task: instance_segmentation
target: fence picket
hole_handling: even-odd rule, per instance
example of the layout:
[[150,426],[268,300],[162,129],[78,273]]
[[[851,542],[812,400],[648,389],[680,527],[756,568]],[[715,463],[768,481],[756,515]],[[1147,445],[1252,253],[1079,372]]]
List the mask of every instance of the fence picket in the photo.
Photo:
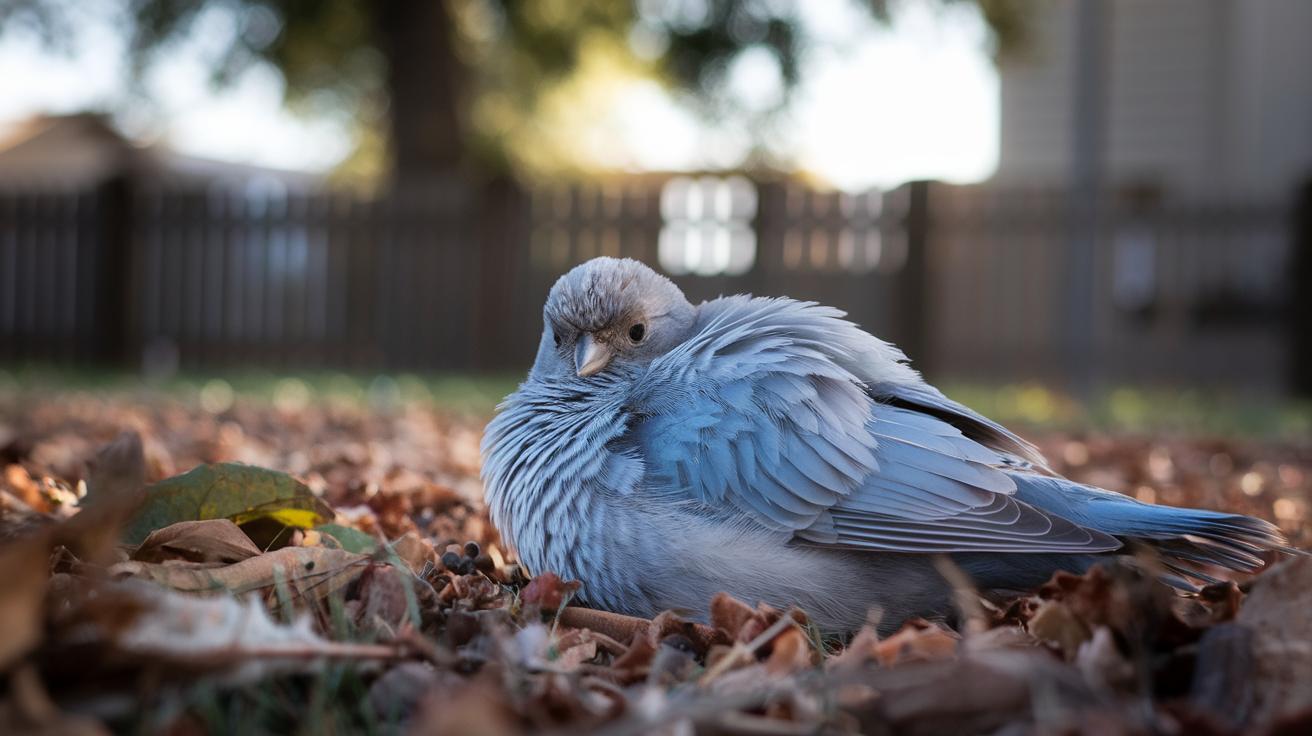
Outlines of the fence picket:
[[[174,351],[183,365],[337,366],[355,369],[457,370],[521,367],[530,362],[541,331],[541,304],[561,271],[599,253],[663,263],[669,236],[698,272],[673,276],[694,302],[737,291],[818,300],[845,309],[853,321],[898,344],[939,377],[1052,381],[1061,378],[1067,201],[1062,192],[920,183],[882,194],[850,195],[812,191],[791,180],[761,181],[749,186],[756,205],[748,221],[755,262],[744,274],[710,273],[743,230],[722,216],[735,191],[723,178],[692,176],[671,191],[656,177],[524,190],[505,180],[477,194],[436,191],[422,196],[367,198],[345,192],[189,191],[117,181],[91,192],[0,191],[0,360],[142,362],[144,351]],[[1282,387],[1289,339],[1279,324],[1289,302],[1283,275],[1289,254],[1290,208],[1260,204],[1141,203],[1108,207],[1096,238],[1096,259],[1087,277],[1094,284],[1096,361],[1103,379]],[[1150,281],[1142,308],[1124,304],[1126,252],[1149,250],[1139,276]],[[1247,355],[1242,366],[1224,356]]]

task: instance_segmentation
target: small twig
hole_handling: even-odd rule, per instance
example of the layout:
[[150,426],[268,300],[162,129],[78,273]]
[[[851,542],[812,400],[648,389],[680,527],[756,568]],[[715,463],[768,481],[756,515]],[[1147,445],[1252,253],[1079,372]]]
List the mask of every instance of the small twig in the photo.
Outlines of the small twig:
[[[604,611],[580,607],[562,607],[558,612],[558,623],[569,628],[587,629],[627,646],[635,635],[646,635],[655,622],[649,619]],[[711,645],[725,641],[723,634],[713,627],[693,622],[686,622],[687,628],[683,630],[699,650],[709,649]]]
[[630,642],[633,636],[640,633],[645,634],[653,622],[648,619],[586,608],[576,607],[562,607],[558,612],[557,620],[559,624],[570,628],[590,630],[619,642]]
[[411,654],[404,647],[393,645],[327,641],[318,644],[269,645],[255,646],[231,646],[205,653],[199,653],[179,658],[176,652],[165,650],[152,650],[148,648],[134,648],[131,653],[142,656],[156,654],[165,660],[181,662],[191,661],[208,663],[212,666],[256,658],[277,659],[314,659],[318,658],[396,660],[408,658]]

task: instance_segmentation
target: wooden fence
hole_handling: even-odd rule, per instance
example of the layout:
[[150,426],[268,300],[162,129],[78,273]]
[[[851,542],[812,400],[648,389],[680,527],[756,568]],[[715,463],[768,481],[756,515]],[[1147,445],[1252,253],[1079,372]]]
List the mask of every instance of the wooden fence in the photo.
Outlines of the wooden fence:
[[[0,360],[171,364],[407,370],[519,369],[529,364],[541,331],[541,303],[557,275],[595,254],[634,257],[669,271],[694,301],[726,293],[782,294],[838,305],[869,330],[904,346],[917,363],[939,378],[1062,381],[1068,371],[1072,329],[1089,344],[1093,375],[1102,382],[1172,383],[1278,389],[1289,384],[1295,318],[1290,309],[1294,207],[1262,203],[1111,205],[1101,219],[1093,272],[1074,272],[1065,254],[1071,227],[1062,193],[916,183],[890,192],[853,195],[813,191],[791,181],[750,182],[736,177],[682,177],[671,180],[635,179],[527,191],[504,182],[477,189],[371,200],[341,193],[299,194],[175,191],[116,182],[89,193],[0,193]],[[1092,280],[1094,317],[1084,330],[1068,318],[1067,295],[1075,279]]]

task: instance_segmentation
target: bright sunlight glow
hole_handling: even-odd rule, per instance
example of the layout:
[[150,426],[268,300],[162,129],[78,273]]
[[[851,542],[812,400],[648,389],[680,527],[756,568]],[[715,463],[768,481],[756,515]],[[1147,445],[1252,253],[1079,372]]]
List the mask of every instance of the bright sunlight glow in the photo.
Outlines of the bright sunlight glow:
[[[973,5],[941,7],[923,3],[904,3],[891,28],[879,28],[850,0],[817,0],[801,4],[804,22],[829,44],[808,54],[792,109],[776,127],[770,143],[811,178],[848,190],[891,186],[916,177],[962,182],[986,179],[996,167],[998,148],[998,80],[987,54],[986,28]],[[198,32],[145,81],[150,106],[127,110],[118,117],[129,134],[147,139],[157,137],[188,155],[283,168],[325,171],[349,154],[352,134],[346,119],[306,119],[290,113],[281,105],[282,81],[272,69],[253,68],[230,87],[216,92],[209,84],[205,61],[213,51]],[[748,154],[742,131],[704,126],[653,82],[633,78],[606,94],[607,111],[580,124],[593,129],[577,131],[576,141],[605,141],[577,152],[585,165],[622,170],[675,170],[733,168]],[[34,40],[9,33],[0,44],[0,122],[41,114],[108,108],[128,93],[121,54],[123,41],[107,18],[86,22],[70,56],[44,51]],[[747,106],[768,107],[781,93],[772,60],[748,54],[733,68],[731,90]],[[210,38],[224,29],[208,28]]]

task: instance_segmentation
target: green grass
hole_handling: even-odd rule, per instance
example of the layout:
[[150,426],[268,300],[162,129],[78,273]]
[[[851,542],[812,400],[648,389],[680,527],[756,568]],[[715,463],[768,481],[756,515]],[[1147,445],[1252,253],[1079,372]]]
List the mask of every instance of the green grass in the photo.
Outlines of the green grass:
[[1090,401],[1080,402],[1066,394],[1038,385],[1015,385],[993,386],[965,383],[942,386],[948,395],[1005,425],[1054,430],[1092,429],[1138,433],[1167,433],[1197,436],[1243,436],[1267,438],[1305,439],[1312,435],[1312,403],[1273,396],[1258,396],[1192,389],[1117,387],[1098,391]]
[[203,372],[183,372],[163,380],[147,380],[132,372],[97,369],[70,369],[34,366],[0,367],[0,398],[78,392],[130,396],[162,396],[220,406],[237,398],[293,406],[314,401],[339,402],[389,409],[404,404],[427,404],[461,414],[484,415],[491,414],[502,398],[514,390],[523,375],[487,374],[352,373],[336,371],[304,371],[285,373],[257,370]]
[[[431,405],[446,411],[475,416],[491,415],[499,401],[523,379],[523,373],[466,374],[360,373],[333,371],[303,371],[292,373],[252,370],[203,373],[183,372],[166,379],[149,381],[132,372],[97,369],[76,369],[30,366],[0,366],[0,399],[77,392],[147,397],[162,395],[217,408],[238,398],[293,407],[315,401],[340,402],[386,410],[405,404]],[[941,386],[947,394],[1003,424],[1043,430],[1094,429],[1133,432],[1168,432],[1181,434],[1297,438],[1312,436],[1312,403],[1275,397],[1186,389],[1173,390],[1118,387],[1102,391],[1085,404],[1061,392],[1033,384],[990,385],[957,381]]]

